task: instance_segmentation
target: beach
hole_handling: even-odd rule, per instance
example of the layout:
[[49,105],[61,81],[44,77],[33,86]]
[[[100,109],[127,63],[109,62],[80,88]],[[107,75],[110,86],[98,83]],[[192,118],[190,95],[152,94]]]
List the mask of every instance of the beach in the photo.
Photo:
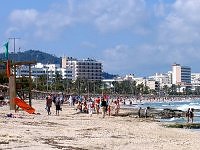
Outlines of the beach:
[[[32,100],[33,106],[36,110],[36,114],[29,114],[23,111],[14,112],[9,110],[9,106],[8,105],[1,107],[0,118],[0,125],[1,129],[0,136],[0,149],[12,149],[16,150],[25,149],[33,150],[38,149],[38,150],[43,149],[51,150],[55,149],[72,150],[96,150],[100,149],[113,150],[174,150],[199,149],[200,131],[196,131],[187,129],[181,129],[167,128],[161,125],[164,123],[149,120],[151,119],[129,117],[109,116],[102,118],[101,114],[94,114],[91,116],[85,113],[77,113],[75,109],[67,104],[62,105],[62,110],[59,116],[55,116],[55,106],[52,107],[52,114],[48,116],[45,107],[45,100]],[[11,118],[6,116],[10,113],[14,114]]]

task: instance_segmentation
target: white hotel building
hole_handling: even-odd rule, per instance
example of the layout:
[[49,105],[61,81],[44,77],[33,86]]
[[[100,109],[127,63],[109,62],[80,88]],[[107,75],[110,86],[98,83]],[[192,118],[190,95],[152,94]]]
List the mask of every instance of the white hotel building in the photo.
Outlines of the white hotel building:
[[149,79],[155,80],[155,81],[159,82],[161,88],[162,88],[166,85],[169,87],[171,87],[172,83],[172,72],[170,71],[167,73],[165,73],[161,74],[157,73],[153,76],[149,76]]
[[[48,79],[52,79],[55,78],[56,73],[57,73],[61,75],[63,79],[72,79],[72,70],[69,68],[60,68],[60,65],[58,64],[44,64],[38,63],[35,65],[31,66],[31,76],[34,78],[36,78],[42,75],[47,75],[48,77]],[[16,70],[16,74],[18,77],[25,76],[29,76],[29,66],[23,65],[19,67]]]
[[191,68],[186,66],[180,66],[180,64],[173,64],[172,67],[172,84],[179,85],[191,85]]
[[200,86],[200,73],[192,73],[191,76],[191,80],[192,86]]
[[102,63],[97,61],[93,59],[90,59],[78,60],[74,58],[70,57],[63,57],[62,60],[62,68],[71,68],[73,76],[72,75],[72,80],[80,79],[83,80],[97,81],[101,81],[102,79]]
[[200,88],[200,73],[192,73],[191,75],[191,79],[192,89],[193,91]]

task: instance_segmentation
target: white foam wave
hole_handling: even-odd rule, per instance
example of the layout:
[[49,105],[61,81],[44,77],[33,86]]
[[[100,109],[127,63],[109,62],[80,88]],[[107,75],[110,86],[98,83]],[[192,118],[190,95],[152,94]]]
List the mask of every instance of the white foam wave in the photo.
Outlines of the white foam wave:
[[200,109],[200,107],[199,103],[189,103],[191,104],[186,104],[178,106],[177,108],[178,110],[187,111],[188,109],[189,108]]
[[178,118],[172,117],[174,118],[166,119],[162,119],[159,121],[166,122],[185,122],[185,119],[183,117],[179,118]]

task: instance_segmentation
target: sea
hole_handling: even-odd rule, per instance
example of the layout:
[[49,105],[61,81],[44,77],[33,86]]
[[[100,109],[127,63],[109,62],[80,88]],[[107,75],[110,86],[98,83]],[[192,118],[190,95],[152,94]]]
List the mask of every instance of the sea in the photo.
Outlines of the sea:
[[[161,110],[168,108],[169,109],[178,110],[187,111],[189,107],[190,108],[194,108],[195,109],[194,114],[194,123],[200,123],[200,99],[187,99],[180,101],[181,100],[175,101],[177,100],[162,102],[149,102],[139,103],[131,105],[125,105],[129,107],[139,108],[140,107],[144,109],[144,108],[148,107],[156,109]],[[165,119],[159,119],[159,121],[163,122],[167,122],[182,123],[187,122],[187,118],[186,117],[182,117],[178,118],[174,117],[173,118]]]

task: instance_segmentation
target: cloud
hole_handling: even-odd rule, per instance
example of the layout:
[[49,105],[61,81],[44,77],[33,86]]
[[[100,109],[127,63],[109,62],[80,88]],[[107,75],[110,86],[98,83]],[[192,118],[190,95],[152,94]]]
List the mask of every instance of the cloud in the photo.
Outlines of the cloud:
[[26,9],[24,10],[13,10],[15,11],[11,12],[10,17],[10,21],[14,23],[18,23],[18,26],[22,26],[24,27],[29,25],[33,23],[37,20],[38,14],[38,12],[34,9]]
[[[102,1],[96,0],[67,0],[62,3],[55,3],[49,6],[50,8],[45,11],[40,11],[36,9],[21,9],[13,10],[9,16],[10,24],[6,33],[6,34],[18,32],[29,34],[30,37],[35,37],[41,39],[51,40],[61,36],[66,33],[66,30],[78,27],[84,29],[83,27],[88,26],[98,30],[93,30],[88,34],[93,34],[97,35],[97,39],[92,39],[94,43],[90,43],[91,39],[85,39],[84,43],[80,43],[81,47],[98,49],[99,47],[103,49],[102,58],[105,70],[112,70],[115,72],[121,72],[123,70],[127,72],[132,70],[137,71],[141,70],[150,66],[152,70],[156,70],[156,67],[152,68],[152,66],[169,64],[169,65],[175,62],[180,63],[185,63],[189,65],[197,63],[200,58],[198,54],[199,50],[200,33],[199,29],[200,23],[200,0],[178,0],[167,2],[163,0],[151,2],[147,0],[100,0]],[[109,40],[105,42],[105,46],[99,41],[108,34],[113,41]],[[92,33],[98,31],[104,34]]]
[[115,47],[106,49],[103,52],[103,56],[102,60],[103,58],[104,69],[107,70],[111,70],[113,72],[119,72],[121,68],[121,67],[125,67],[128,65],[126,65],[128,57],[129,47],[125,45],[116,45]]
[[166,11],[167,11],[169,7],[168,6],[170,5],[168,5],[162,1],[157,1],[159,2],[155,4],[154,7],[153,11],[155,12],[153,12],[156,17],[162,17],[166,15]]
[[[39,37],[45,39],[54,39],[56,36],[61,34],[64,28],[68,26],[72,23],[70,13],[68,7],[64,7],[61,5],[53,5],[52,8],[45,12],[39,12],[38,10],[34,9],[24,9],[20,10],[20,9],[12,11],[9,17],[9,19],[11,23],[12,28],[17,28],[23,32],[25,31],[29,32],[30,36],[35,35],[33,36]],[[6,31],[9,32],[10,28]]]
[[200,12],[200,1],[196,0],[191,0],[187,1],[183,0],[177,0],[173,3],[172,3],[170,7],[168,5],[168,7],[170,11],[166,12],[166,10],[163,16],[162,20],[157,25],[158,28],[157,33],[157,38],[156,43],[157,45],[161,45],[163,50],[166,55],[162,56],[163,60],[165,60],[170,63],[177,62],[177,63],[181,63],[192,66],[196,69],[197,69],[196,64],[197,64],[200,57],[199,55],[197,55],[199,52],[200,30],[199,32],[200,20],[200,16],[198,15]]
[[105,57],[112,61],[118,60],[117,61],[120,59],[123,60],[127,58],[127,50],[129,48],[125,45],[119,45],[115,46],[117,47],[111,48],[104,50],[104,53]]
[[168,43],[175,44],[193,44],[199,41],[200,39],[200,33],[199,29],[200,23],[200,16],[198,15],[200,12],[200,8],[199,10],[200,5],[200,1],[196,0],[185,1],[183,0],[178,0],[172,5],[171,10],[171,12],[167,15],[163,22],[160,26],[160,31],[162,34],[159,38],[163,41],[170,42]]
[[19,32],[19,29],[16,27],[12,27],[12,26],[8,28],[5,33],[6,37],[9,37],[13,34],[11,33],[15,33]]
[[102,4],[102,2],[96,3],[96,7],[93,7],[92,12],[96,12],[92,14],[94,14],[95,21],[94,22],[98,29],[103,32],[109,32],[109,31],[134,28],[134,26],[138,26],[141,22],[143,22],[146,17],[145,4],[146,3],[142,0],[125,0],[127,1],[122,0],[118,0],[117,2],[114,0],[112,0],[108,1],[104,0]]
[[[117,73],[128,74],[130,73],[148,75],[158,72],[162,73],[171,70],[171,65],[174,63],[179,63],[183,65],[187,65],[191,66],[192,64],[196,64],[200,57],[199,55],[194,55],[198,53],[198,49],[194,47],[186,46],[188,47],[179,47],[168,45],[159,44],[155,44],[149,43],[151,44],[145,44],[134,46],[122,45],[124,44],[113,46],[115,47],[109,48],[104,50],[102,58],[104,66],[105,71],[108,71],[113,73]],[[196,69],[198,68],[194,68],[194,70]]]
[[49,10],[43,12],[35,9],[17,9],[12,11],[9,17],[10,23],[11,21],[11,26],[15,26],[23,31],[32,28],[33,32],[29,33],[42,38],[51,38],[55,36],[55,35],[59,35],[71,25],[81,24],[85,24],[85,23],[93,25],[100,31],[103,32],[118,31],[124,29],[133,29],[137,30],[138,26],[140,27],[140,23],[144,21],[145,15],[145,2],[142,0],[127,0],[125,3],[124,0],[118,0],[117,2],[114,0],[106,1],[108,0],[97,1],[91,0],[75,1],[67,0],[62,3],[58,4],[52,4]]
[[[163,59],[166,55],[166,54],[162,47],[158,47],[154,45],[146,44],[134,46],[130,46],[122,44],[121,45],[117,45],[111,48],[106,49],[103,51],[104,69],[115,73],[120,72],[124,74],[134,73],[143,72],[143,73],[149,69],[153,70],[152,66],[161,65],[159,64],[164,64],[168,63],[168,61]],[[147,66],[151,66],[152,67],[149,67]]]

